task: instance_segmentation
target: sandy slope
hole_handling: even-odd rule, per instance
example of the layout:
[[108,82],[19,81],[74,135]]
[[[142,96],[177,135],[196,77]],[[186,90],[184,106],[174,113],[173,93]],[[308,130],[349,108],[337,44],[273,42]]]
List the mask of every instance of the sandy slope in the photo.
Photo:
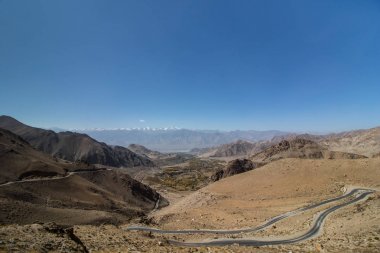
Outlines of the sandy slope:
[[372,157],[380,152],[380,126],[375,128],[339,133],[337,134],[328,135],[319,141],[320,144],[325,145],[331,150],[336,151],[340,151],[353,153],[365,155],[369,157]]
[[255,170],[224,179],[208,186],[174,204],[155,213],[155,217],[163,228],[233,228],[258,224],[268,218],[283,212],[297,208],[306,204],[341,194],[340,190],[346,185],[357,185],[371,187],[380,187],[380,159],[340,160],[319,160],[285,159],[268,164]]

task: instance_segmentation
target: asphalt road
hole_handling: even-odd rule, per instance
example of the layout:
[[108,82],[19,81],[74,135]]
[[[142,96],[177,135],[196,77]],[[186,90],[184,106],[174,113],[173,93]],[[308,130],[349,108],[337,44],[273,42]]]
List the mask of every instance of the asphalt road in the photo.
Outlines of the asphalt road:
[[230,230],[223,230],[201,229],[174,230],[163,230],[155,228],[150,227],[138,226],[130,226],[124,229],[128,231],[144,231],[157,233],[164,234],[189,234],[200,233],[204,234],[208,233],[213,234],[235,234],[252,232],[256,232],[266,228],[281,220],[286,218],[291,217],[305,211],[333,202],[341,200],[348,197],[352,196],[361,191],[368,191],[368,189],[357,188],[352,190],[345,194],[341,196],[330,199],[314,204],[292,211],[288,212],[272,218],[265,223],[261,225],[256,227],[240,229]]
[[202,234],[206,233],[227,234],[232,234],[252,232],[258,231],[270,226],[281,220],[311,209],[330,203],[354,196],[355,197],[348,201],[329,208],[319,214],[311,228],[304,234],[291,239],[275,240],[238,239],[229,239],[231,238],[211,240],[200,242],[183,242],[171,240],[167,241],[171,244],[178,246],[189,246],[193,247],[208,246],[223,246],[235,244],[246,246],[255,246],[274,245],[295,243],[309,239],[313,237],[317,236],[322,227],[324,221],[329,214],[339,209],[362,200],[368,195],[374,192],[374,190],[361,188],[355,188],[346,194],[311,205],[274,217],[264,224],[257,227],[234,230],[162,230],[154,228],[136,226],[132,226],[125,229],[130,231],[135,230],[153,232],[163,234]]
[[168,240],[170,244],[178,246],[189,246],[193,247],[208,246],[224,246],[228,245],[237,244],[243,246],[260,246],[271,245],[288,244],[300,242],[317,236],[322,227],[324,221],[328,215],[337,210],[344,207],[362,200],[370,194],[374,192],[371,190],[366,190],[359,194],[354,198],[349,201],[343,203],[332,207],[327,209],[319,214],[313,225],[307,232],[300,236],[291,239],[275,240],[266,240],[244,239],[222,239],[212,240],[201,242],[181,242],[172,240]]

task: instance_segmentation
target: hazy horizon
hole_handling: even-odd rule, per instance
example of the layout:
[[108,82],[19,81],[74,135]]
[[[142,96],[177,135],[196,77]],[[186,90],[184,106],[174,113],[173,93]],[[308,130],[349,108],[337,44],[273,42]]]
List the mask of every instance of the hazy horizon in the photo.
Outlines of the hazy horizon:
[[9,115],[29,125],[46,128],[59,127],[64,129],[170,127],[191,129],[246,130],[265,130],[272,129],[295,132],[336,132],[380,126],[380,32],[380,2],[373,1],[241,1],[237,4],[231,1],[42,1],[18,1],[2,0],[0,4],[0,114]]

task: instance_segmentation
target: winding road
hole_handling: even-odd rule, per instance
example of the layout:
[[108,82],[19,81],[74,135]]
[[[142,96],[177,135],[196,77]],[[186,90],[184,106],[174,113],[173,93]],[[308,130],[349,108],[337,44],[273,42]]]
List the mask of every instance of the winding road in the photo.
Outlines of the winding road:
[[92,169],[90,170],[81,170],[69,172],[65,175],[64,176],[48,177],[35,178],[25,179],[14,181],[9,181],[5,183],[0,184],[0,187],[9,185],[22,183],[29,182],[48,181],[57,180],[61,180],[67,178],[76,174],[84,173],[88,172],[103,171],[108,171],[113,169]]
[[[336,205],[325,210],[318,215],[310,229],[302,235],[290,239],[266,240],[248,239],[250,238],[240,239],[232,239],[228,238],[202,241],[203,242],[183,242],[172,240],[167,240],[170,244],[178,246],[189,246],[193,247],[208,246],[223,246],[235,244],[246,246],[255,246],[274,245],[295,243],[306,240],[316,236],[321,229],[324,221],[329,214],[339,209],[360,201],[364,199],[375,191],[371,189],[359,188],[355,188],[341,196],[333,198],[292,211],[280,215],[272,218],[262,225],[256,227],[231,230],[214,230],[208,229],[198,230],[194,229],[182,230],[163,230],[155,228],[140,226],[131,226],[123,229],[129,231],[145,231],[163,234],[204,234],[208,233],[217,234],[236,234],[260,231],[274,224],[279,221],[326,204],[339,201],[347,198],[354,197],[346,202]],[[0,185],[0,187],[19,183],[39,181],[60,180],[69,177],[73,175],[87,172],[105,170],[103,169],[95,169],[97,170],[78,171],[70,172],[66,175],[61,177],[45,178],[36,178],[7,182]],[[157,210],[160,201],[160,197],[156,202],[154,210]]]
[[157,200],[155,203],[154,209],[150,212],[156,212],[154,211],[158,210],[161,198],[161,195],[159,195]]
[[329,208],[319,214],[310,230],[300,236],[291,239],[275,240],[236,239],[223,239],[211,240],[200,242],[182,242],[169,240],[169,243],[179,246],[190,246],[194,247],[205,246],[222,246],[236,244],[247,246],[256,246],[273,245],[294,243],[309,239],[317,235],[321,228],[324,221],[329,214],[339,209],[362,200],[370,194],[374,192],[374,190],[361,188],[355,188],[346,194],[335,198],[330,199],[308,206],[274,217],[264,224],[257,227],[234,230],[162,230],[154,228],[135,226],[128,227],[124,230],[133,230],[146,231],[164,234],[176,234],[205,233],[228,234],[232,234],[254,232],[264,229],[281,220],[298,214],[305,211],[330,203],[354,196],[354,198],[348,201]]

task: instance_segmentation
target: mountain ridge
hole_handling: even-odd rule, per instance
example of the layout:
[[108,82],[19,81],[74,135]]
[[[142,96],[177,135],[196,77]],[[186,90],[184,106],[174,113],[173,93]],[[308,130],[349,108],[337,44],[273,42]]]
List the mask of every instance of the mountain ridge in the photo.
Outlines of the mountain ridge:
[[[23,224],[33,223],[37,220],[44,222],[56,221],[63,224],[83,224],[118,223],[133,218],[139,217],[152,210],[158,205],[162,206],[168,203],[165,198],[160,196],[155,190],[133,179],[127,174],[121,170],[111,170],[82,163],[74,163],[58,159],[34,148],[21,137],[7,130],[0,128],[0,203],[2,207],[0,211],[0,224],[9,224],[15,222]],[[156,203],[160,198],[160,203]]]
[[48,130],[32,127],[22,123],[11,117],[7,116],[0,116],[0,127],[19,135],[37,149],[50,155],[70,161],[81,161],[93,164],[99,164],[117,167],[155,166],[153,162],[149,159],[136,154],[128,149],[120,146],[112,147],[102,142],[100,142],[83,133],[63,132],[56,133],[52,130]]
[[285,158],[292,158],[315,159],[355,159],[368,158],[367,156],[361,155],[346,152],[334,151],[328,150],[328,148],[314,141],[297,137],[298,138],[288,139],[282,140],[282,141],[265,149],[261,152],[257,153],[250,157],[251,160],[258,162],[269,162]]

